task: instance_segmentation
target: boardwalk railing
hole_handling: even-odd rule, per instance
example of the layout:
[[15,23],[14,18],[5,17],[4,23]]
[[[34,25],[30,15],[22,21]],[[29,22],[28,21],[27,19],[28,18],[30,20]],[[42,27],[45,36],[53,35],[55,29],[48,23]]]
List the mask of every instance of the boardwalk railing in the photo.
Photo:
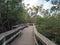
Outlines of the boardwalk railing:
[[[58,45],[54,43],[44,36],[38,32],[34,24],[33,24],[35,37],[37,37],[43,45]],[[37,41],[35,40],[36,41],[36,45],[38,45]]]
[[21,33],[21,29],[25,28],[27,26],[22,26],[20,27],[19,27],[10,31],[5,32],[5,33],[0,34],[0,45],[8,45],[9,41],[10,42],[17,36]]

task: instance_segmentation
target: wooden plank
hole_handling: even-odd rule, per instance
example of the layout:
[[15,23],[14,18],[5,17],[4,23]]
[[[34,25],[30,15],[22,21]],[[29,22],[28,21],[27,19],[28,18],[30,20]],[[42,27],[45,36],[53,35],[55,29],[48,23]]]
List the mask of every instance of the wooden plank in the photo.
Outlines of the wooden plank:
[[1,40],[8,35],[11,35],[9,34],[13,33],[18,30],[26,26],[21,26],[23,27],[19,27],[15,29],[8,31],[4,33],[0,34],[0,40]]
[[28,27],[24,29],[23,28],[22,35],[17,37],[10,45],[35,45],[35,43],[33,31],[33,26],[30,26]]
[[43,45],[58,45],[54,43],[44,36],[38,32],[34,24],[33,23],[34,28],[34,32],[35,34],[39,39]]
[[4,41],[3,45],[5,45],[16,37],[20,32],[20,31],[17,33],[9,39],[6,41]]
[[34,38],[36,45],[38,45],[38,43],[34,34]]

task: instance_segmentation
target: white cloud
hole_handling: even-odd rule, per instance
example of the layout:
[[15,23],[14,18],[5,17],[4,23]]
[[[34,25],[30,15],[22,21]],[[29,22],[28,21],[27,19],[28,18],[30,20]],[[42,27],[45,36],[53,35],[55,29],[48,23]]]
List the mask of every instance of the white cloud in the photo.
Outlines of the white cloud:
[[43,9],[49,9],[53,6],[50,1],[48,2],[47,2],[43,5]]
[[28,3],[29,5],[30,3],[29,7],[32,7],[34,4],[35,6],[35,4],[37,0],[25,0],[23,1],[26,7]]
[[[27,5],[27,8],[34,6],[40,5],[39,6],[41,5],[39,4],[43,4],[43,9],[49,9],[53,6],[52,5],[50,1],[48,2],[47,2],[44,0],[25,0],[23,1],[25,5],[26,7]],[[27,4],[30,4],[28,7]]]

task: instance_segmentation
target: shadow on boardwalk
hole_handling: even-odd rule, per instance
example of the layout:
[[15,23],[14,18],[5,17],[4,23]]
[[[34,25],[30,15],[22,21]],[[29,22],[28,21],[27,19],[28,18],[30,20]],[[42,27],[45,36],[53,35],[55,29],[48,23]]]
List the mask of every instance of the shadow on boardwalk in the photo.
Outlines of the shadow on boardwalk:
[[9,45],[35,45],[34,37],[33,30],[33,26],[30,26],[28,27],[24,29],[23,29],[21,37],[20,35]]

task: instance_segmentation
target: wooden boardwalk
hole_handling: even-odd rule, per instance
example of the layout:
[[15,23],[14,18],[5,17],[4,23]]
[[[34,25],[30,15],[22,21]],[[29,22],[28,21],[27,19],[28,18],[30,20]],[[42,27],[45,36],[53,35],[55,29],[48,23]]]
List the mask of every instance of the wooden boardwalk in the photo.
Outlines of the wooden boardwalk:
[[33,26],[30,26],[28,27],[24,29],[23,29],[21,37],[20,35],[9,45],[35,45],[34,37],[33,30]]

